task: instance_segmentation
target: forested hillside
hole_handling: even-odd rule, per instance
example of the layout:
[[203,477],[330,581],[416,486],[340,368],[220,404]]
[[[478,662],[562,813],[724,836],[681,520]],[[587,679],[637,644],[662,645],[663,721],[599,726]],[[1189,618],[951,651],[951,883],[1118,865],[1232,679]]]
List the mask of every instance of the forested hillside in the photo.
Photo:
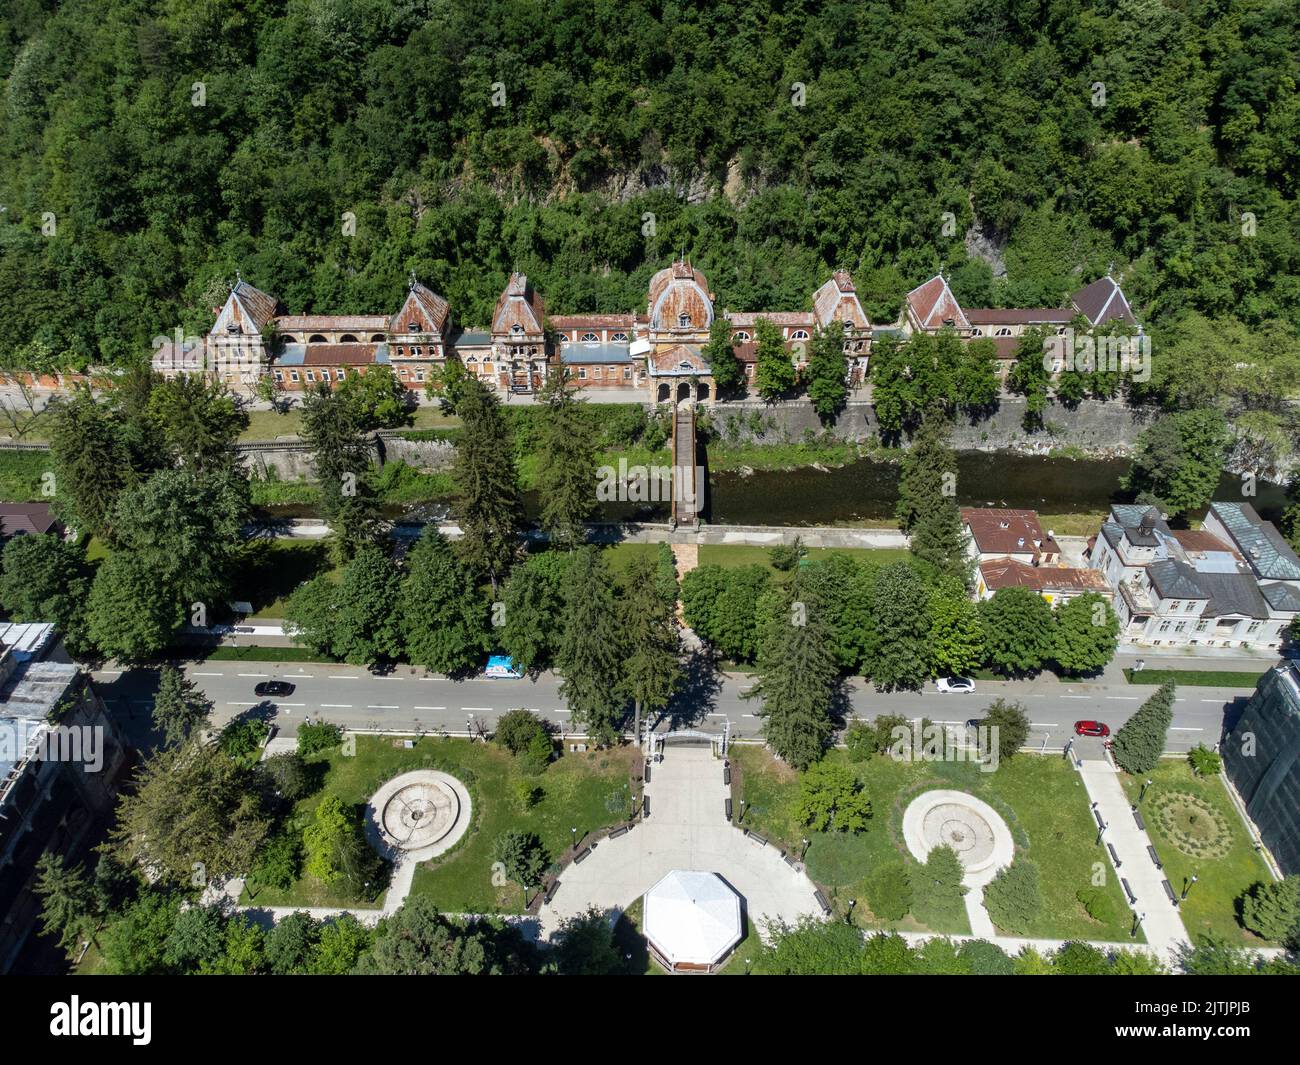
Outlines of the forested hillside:
[[[554,311],[639,308],[650,273],[683,248],[708,275],[724,308],[800,308],[835,265],[851,268],[873,317],[892,320],[904,292],[946,263],[964,303],[1051,304],[1116,261],[1145,320],[1166,326],[1192,311],[1255,328],[1279,319],[1292,338],[1300,313],[1300,211],[1296,203],[1300,149],[1300,6],[1292,0],[741,0],[711,4],[609,0],[9,0],[0,27],[0,70],[5,73],[0,159],[0,357],[7,366],[125,362],[175,325],[205,331],[235,269],[297,311],[394,311],[409,269],[449,298],[461,323],[482,323],[511,268],[527,271]],[[356,214],[355,236],[344,234],[344,212]]]

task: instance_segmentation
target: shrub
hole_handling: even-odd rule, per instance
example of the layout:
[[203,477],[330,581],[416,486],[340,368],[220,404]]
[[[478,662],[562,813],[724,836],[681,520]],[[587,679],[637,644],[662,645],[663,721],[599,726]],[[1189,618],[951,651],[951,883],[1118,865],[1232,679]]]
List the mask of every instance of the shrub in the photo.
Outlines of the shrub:
[[220,733],[219,742],[220,749],[230,758],[238,760],[250,757],[259,747],[269,733],[269,726],[265,721],[254,719],[236,719],[225,726]]
[[810,765],[803,773],[800,782],[800,793],[795,812],[801,823],[810,826],[817,831],[839,831],[860,832],[866,829],[871,813],[871,803],[860,783],[849,769],[840,763],[824,761]]
[[1242,921],[1248,929],[1267,939],[1281,942],[1296,934],[1300,919],[1300,874],[1292,874],[1281,881],[1256,884],[1241,897]]
[[796,536],[791,544],[778,544],[769,549],[768,555],[771,565],[778,570],[787,572],[794,569],[807,553],[800,537]]
[[525,887],[538,884],[549,862],[549,856],[536,833],[510,830],[497,838],[493,846],[493,858],[501,863],[508,878]]
[[893,921],[901,920],[911,910],[913,897],[911,876],[906,866],[901,862],[892,862],[876,867],[869,876],[865,885],[867,901],[873,914],[882,920]]
[[537,716],[524,709],[509,710],[498,720],[494,735],[494,741],[507,749],[514,755],[518,755],[527,750],[539,735],[548,739],[544,725]]
[[534,780],[526,778],[514,780],[513,785],[516,797],[522,809],[526,811],[537,805],[544,793]]
[[1042,911],[1043,903],[1039,883],[1038,865],[1029,859],[1017,858],[1012,864],[1002,869],[984,891],[984,903],[990,917],[998,927],[1011,932],[1026,932]]
[[294,803],[312,792],[315,782],[315,778],[308,768],[301,754],[296,752],[287,752],[269,757],[259,762],[259,771],[264,774],[268,784],[273,791],[278,792],[279,798],[288,803]]
[[1222,759],[1220,755],[1201,744],[1199,744],[1188,753],[1189,764],[1197,776],[1214,776],[1220,774],[1222,767]]
[[298,752],[305,757],[323,751],[329,750],[340,745],[342,741],[342,730],[336,725],[325,722],[306,722],[298,727]]
[[255,882],[286,891],[300,876],[302,861],[302,844],[299,836],[289,832],[280,832],[268,838],[262,850],[252,875]]
[[1099,887],[1089,887],[1081,889],[1076,893],[1076,897],[1087,913],[1090,918],[1101,923],[1109,923],[1116,918],[1114,901],[1104,889]]

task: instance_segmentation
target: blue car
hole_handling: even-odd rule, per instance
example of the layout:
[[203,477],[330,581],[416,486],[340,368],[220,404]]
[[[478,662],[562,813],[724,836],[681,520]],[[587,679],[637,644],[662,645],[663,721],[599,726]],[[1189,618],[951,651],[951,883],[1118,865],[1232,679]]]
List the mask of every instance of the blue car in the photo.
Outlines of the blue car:
[[496,678],[519,679],[523,677],[523,672],[518,669],[510,656],[494,655],[489,657],[484,673],[484,677]]

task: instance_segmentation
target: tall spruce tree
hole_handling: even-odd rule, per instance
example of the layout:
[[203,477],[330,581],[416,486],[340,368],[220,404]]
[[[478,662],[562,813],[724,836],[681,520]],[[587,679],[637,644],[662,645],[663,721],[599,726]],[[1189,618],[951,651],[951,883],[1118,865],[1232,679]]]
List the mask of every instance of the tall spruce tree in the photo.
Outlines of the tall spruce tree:
[[597,508],[595,471],[597,446],[596,435],[586,405],[576,397],[570,386],[568,371],[561,369],[549,375],[541,395],[542,411],[538,451],[538,494],[541,501],[541,524],[553,544],[572,550],[585,540],[585,522],[591,519]]
[[36,863],[37,878],[36,891],[42,902],[41,918],[44,933],[54,937],[60,947],[70,955],[77,950],[83,940],[93,941],[98,924],[95,893],[81,866],[69,866],[61,855],[46,851]]
[[966,542],[956,498],[957,465],[955,452],[947,445],[948,423],[937,406],[933,406],[919,428],[912,447],[904,456],[900,480],[900,495],[896,510],[901,527],[910,534],[909,551],[944,575],[969,579],[969,562],[966,553]]
[[675,603],[667,600],[657,580],[657,563],[647,556],[638,555],[626,572],[627,590],[622,600],[625,622],[626,656],[623,672],[624,690],[634,706],[634,736],[639,737],[642,711],[660,711],[666,708],[683,675],[679,658],[680,643],[674,611]]
[[517,533],[522,520],[522,508],[512,439],[495,395],[476,377],[465,380],[457,408],[463,423],[452,474],[456,489],[456,515],[463,534],[459,545],[462,556],[473,569],[488,576],[495,596],[518,551]]
[[487,646],[487,605],[476,589],[472,576],[441,532],[432,524],[427,526],[406,560],[407,572],[402,584],[400,599],[402,637],[409,660],[437,673],[458,674],[481,664],[482,655]]
[[1176,685],[1171,681],[1163,684],[1116,733],[1112,748],[1112,752],[1117,763],[1129,773],[1140,774],[1150,772],[1157,765],[1166,745],[1169,728],[1172,722]]
[[567,702],[573,721],[602,742],[612,742],[622,718],[625,705],[622,682],[626,646],[620,610],[614,599],[610,574],[595,548],[585,547],[575,553],[565,588],[565,604],[562,616],[562,634],[556,657],[556,668],[563,678],[559,692]]
[[803,769],[820,759],[833,732],[831,707],[839,674],[826,622],[817,600],[805,597],[798,581],[769,593],[771,608],[764,619],[757,662],[757,682],[745,697],[761,699],[760,717],[763,721],[763,733],[775,753],[795,768]]
[[320,515],[331,527],[331,550],[337,561],[344,562],[354,557],[361,549],[377,540],[379,511],[373,490],[365,477],[370,468],[370,451],[363,427],[363,414],[354,392],[332,390],[328,382],[321,382],[305,393],[302,404],[301,433],[311,446],[320,496]]
[[162,733],[164,745],[172,747],[180,746],[206,726],[213,709],[213,702],[180,670],[172,666],[163,666],[158,690],[155,696],[152,717],[154,727]]

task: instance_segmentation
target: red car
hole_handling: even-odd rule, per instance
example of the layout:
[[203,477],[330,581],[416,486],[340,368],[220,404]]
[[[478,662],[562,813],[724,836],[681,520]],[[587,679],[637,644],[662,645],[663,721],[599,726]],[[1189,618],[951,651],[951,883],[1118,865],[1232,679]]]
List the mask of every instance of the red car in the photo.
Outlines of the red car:
[[1074,727],[1076,734],[1081,736],[1102,737],[1107,737],[1110,733],[1109,727],[1104,723],[1091,720],[1083,720],[1075,722]]

